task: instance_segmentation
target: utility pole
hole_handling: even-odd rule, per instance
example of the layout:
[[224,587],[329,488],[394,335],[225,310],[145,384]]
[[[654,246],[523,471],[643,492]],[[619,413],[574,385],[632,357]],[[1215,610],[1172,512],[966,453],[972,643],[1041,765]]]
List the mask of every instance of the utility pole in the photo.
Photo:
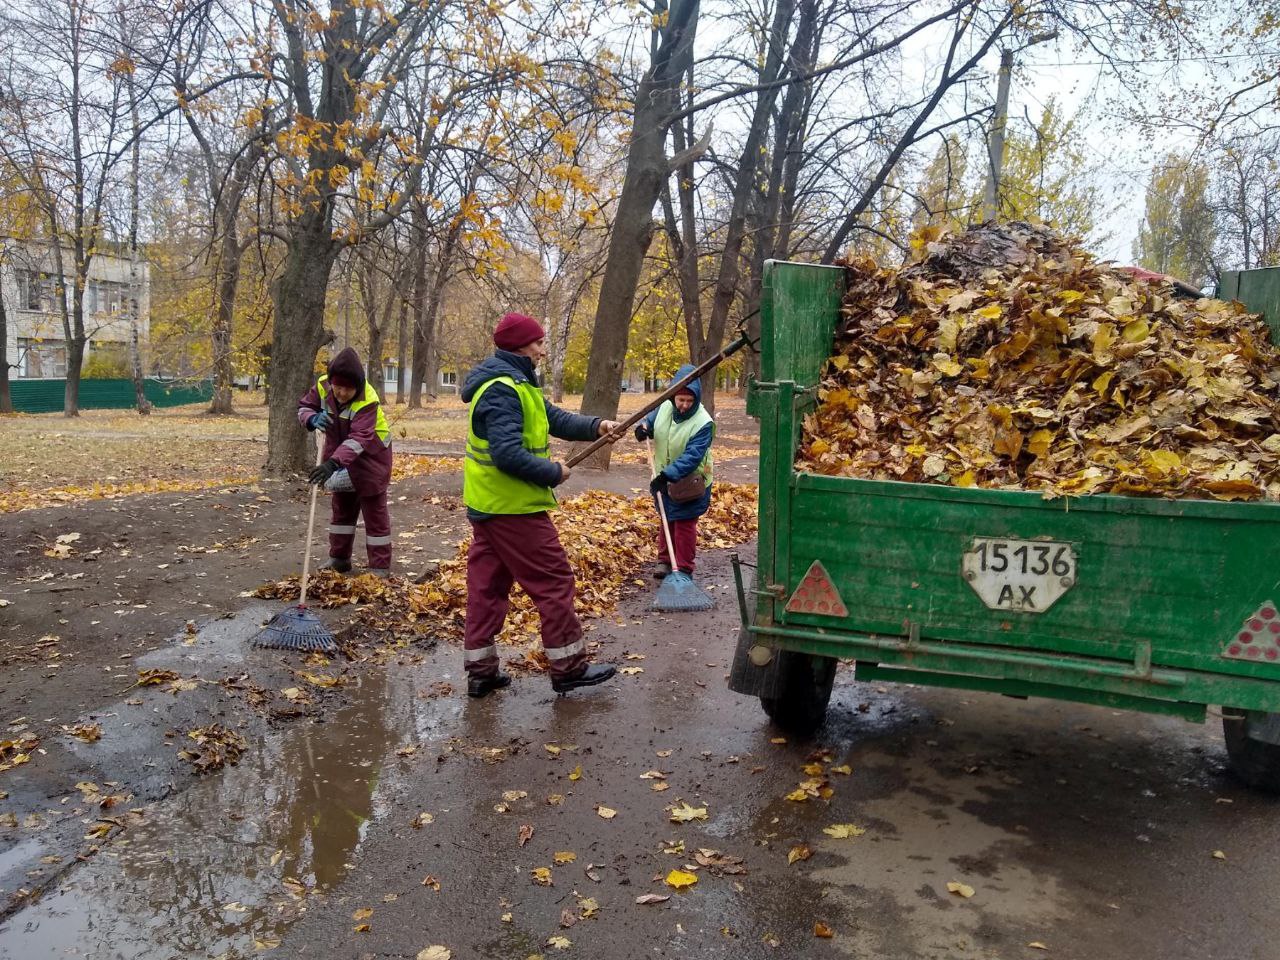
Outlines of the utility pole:
[[989,164],[985,185],[981,221],[994,220],[998,213],[999,186],[1002,170],[1009,97],[1014,54],[1011,49],[1004,49],[1001,54],[995,110],[988,144],[989,154]]

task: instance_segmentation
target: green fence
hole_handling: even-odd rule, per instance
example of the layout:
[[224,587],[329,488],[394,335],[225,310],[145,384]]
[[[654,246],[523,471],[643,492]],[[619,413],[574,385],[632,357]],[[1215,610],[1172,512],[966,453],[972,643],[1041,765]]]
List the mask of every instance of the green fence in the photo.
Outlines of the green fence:
[[1223,271],[1216,295],[1221,299],[1241,301],[1250,311],[1261,313],[1270,328],[1273,343],[1280,344],[1280,266],[1239,271]]
[[[60,379],[17,379],[10,382],[12,400],[15,411],[26,413],[60,412],[64,409],[65,381]],[[129,409],[135,406],[135,395],[133,383],[130,379],[93,379],[80,381],[79,403],[80,409]],[[207,401],[212,397],[212,381],[165,381],[149,378],[144,381],[145,396],[155,407],[170,407]]]

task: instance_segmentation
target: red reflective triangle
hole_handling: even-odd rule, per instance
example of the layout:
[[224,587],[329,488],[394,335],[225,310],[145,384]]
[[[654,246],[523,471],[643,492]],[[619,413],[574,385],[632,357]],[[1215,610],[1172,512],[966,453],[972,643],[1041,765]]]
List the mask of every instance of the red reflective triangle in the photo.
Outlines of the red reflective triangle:
[[835,617],[848,617],[848,610],[821,561],[815,560],[810,567],[789,600],[785,608],[786,612],[796,612]]

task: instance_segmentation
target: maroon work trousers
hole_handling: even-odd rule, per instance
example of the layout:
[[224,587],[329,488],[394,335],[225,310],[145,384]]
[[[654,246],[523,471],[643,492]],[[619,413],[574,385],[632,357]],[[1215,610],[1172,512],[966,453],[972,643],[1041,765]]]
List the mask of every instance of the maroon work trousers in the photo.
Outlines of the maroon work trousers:
[[[695,564],[698,517],[688,519],[668,521],[676,557],[672,567],[692,574]],[[672,563],[669,553],[666,539],[661,528],[661,520],[659,517],[658,544],[658,558],[660,562]]]
[[374,495],[363,497],[354,492],[332,494],[332,509],[329,530],[329,557],[349,561],[353,551],[357,518],[363,515],[368,564],[371,569],[390,569],[392,558],[392,538],[386,491]]
[[473,535],[467,558],[467,605],[464,644],[465,669],[471,677],[493,676],[500,666],[495,638],[502,629],[509,607],[509,593],[514,583],[519,583],[535,604],[540,614],[542,642],[553,677],[577,676],[587,665],[582,627],[574,609],[575,585],[573,572],[549,515],[545,512],[523,515],[502,515],[471,523]]

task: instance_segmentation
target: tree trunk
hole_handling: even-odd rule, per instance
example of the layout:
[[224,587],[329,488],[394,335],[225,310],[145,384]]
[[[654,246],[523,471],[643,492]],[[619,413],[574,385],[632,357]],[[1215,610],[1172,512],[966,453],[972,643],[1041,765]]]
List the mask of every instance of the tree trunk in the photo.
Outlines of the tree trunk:
[[398,290],[398,360],[396,374],[396,405],[405,403],[406,365],[409,361],[408,322],[409,297],[404,290]]
[[422,384],[428,368],[427,357],[429,348],[426,325],[427,278],[425,237],[419,239],[421,254],[416,264],[412,289],[412,341],[413,345],[410,392],[408,404],[409,409],[421,409]]
[[[215,316],[212,331],[213,361],[213,393],[210,414],[229,415],[233,413],[234,366],[232,356],[232,339],[235,301],[239,277],[239,256],[238,245],[233,234],[224,234],[215,280],[216,286]],[[229,255],[228,246],[233,248]]]
[[313,465],[306,433],[298,424],[296,413],[298,401],[313,384],[315,357],[324,340],[324,312],[327,289],[337,248],[331,238],[329,223],[321,211],[312,209],[293,222],[293,233],[272,291],[275,313],[269,374],[268,459],[264,469],[268,475],[280,477],[303,472]]
[[[129,186],[130,208],[129,231],[129,298],[131,367],[136,409],[140,415],[149,415],[152,406],[145,396],[139,327],[140,317],[139,249],[138,244],[141,128],[137,101],[132,72],[125,72],[125,82],[129,98],[132,139],[130,151]],[[124,13],[120,12],[122,37],[124,33]]]
[[[667,125],[678,101],[678,88],[687,50],[692,47],[699,12],[699,0],[673,0],[650,66],[638,88],[622,186],[610,239],[594,321],[582,412],[611,419],[617,414],[635,296],[653,229],[652,213],[670,169],[665,150]],[[585,463],[600,468],[608,467],[610,446],[605,447]]]

